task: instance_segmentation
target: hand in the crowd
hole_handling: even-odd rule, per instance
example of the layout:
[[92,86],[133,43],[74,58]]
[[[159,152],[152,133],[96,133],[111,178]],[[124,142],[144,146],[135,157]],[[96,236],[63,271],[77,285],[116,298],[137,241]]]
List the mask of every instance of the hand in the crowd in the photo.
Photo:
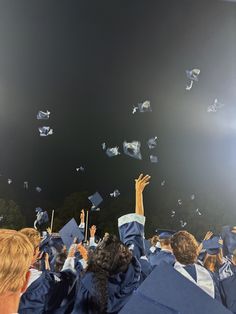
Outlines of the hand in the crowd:
[[77,248],[80,254],[85,261],[89,260],[88,259],[88,253],[86,249],[82,244],[83,243],[79,243],[77,246]]
[[45,268],[46,270],[50,270],[49,256],[49,254],[47,253],[45,253]]
[[45,230],[47,231],[50,236],[52,232],[50,227],[49,227]]
[[63,245],[62,252],[62,253],[66,253],[67,249],[65,245]]
[[80,215],[80,219],[81,223],[84,223],[85,221],[85,213],[84,209],[82,209]]
[[221,237],[218,242],[220,245],[223,245],[223,239]]
[[205,236],[204,239],[204,240],[208,240],[213,236],[213,232],[209,231],[208,231]]
[[139,179],[135,179],[135,188],[137,192],[141,192],[142,193],[145,188],[150,182],[149,182],[151,177],[148,175],[143,176],[143,174],[139,174],[141,175],[137,178]]
[[90,229],[90,237],[94,237],[96,233],[96,226],[94,225],[92,225]]
[[109,237],[109,233],[107,232],[106,231],[103,237],[103,240],[105,240]]
[[73,244],[76,244],[77,242],[77,237],[74,237],[73,242]]
[[37,258],[37,260],[38,260],[42,259],[44,252],[43,250],[42,252],[40,252]]
[[71,246],[68,253],[68,257],[74,257],[75,255],[76,248],[75,245],[71,245]]

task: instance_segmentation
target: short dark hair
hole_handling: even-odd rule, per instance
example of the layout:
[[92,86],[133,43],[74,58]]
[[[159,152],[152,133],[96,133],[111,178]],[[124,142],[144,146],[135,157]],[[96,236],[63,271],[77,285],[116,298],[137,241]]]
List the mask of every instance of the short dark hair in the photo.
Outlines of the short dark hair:
[[171,238],[168,238],[164,239],[160,239],[159,241],[161,246],[162,245],[170,245],[171,243]]
[[198,254],[198,244],[194,236],[188,232],[186,231],[179,231],[172,236],[171,241],[171,245],[172,249],[177,261],[185,265],[192,264],[196,262]]

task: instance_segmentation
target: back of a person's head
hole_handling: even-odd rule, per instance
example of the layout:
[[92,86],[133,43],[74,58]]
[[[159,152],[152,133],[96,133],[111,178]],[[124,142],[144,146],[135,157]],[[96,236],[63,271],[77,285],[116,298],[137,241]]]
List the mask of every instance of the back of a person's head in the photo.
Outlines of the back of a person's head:
[[151,245],[154,246],[158,243],[159,239],[160,238],[156,235],[154,235],[151,239]]
[[29,240],[33,246],[35,251],[39,246],[41,240],[40,235],[40,234],[36,229],[32,228],[23,228],[25,229],[21,229],[20,232],[24,234]]
[[169,246],[171,243],[171,238],[167,238],[165,239],[161,239],[159,240],[161,247],[164,246]]
[[11,292],[13,293],[20,292],[24,285],[26,281],[26,275],[29,270],[30,265],[33,257],[34,250],[32,245],[26,236],[20,232],[13,230],[2,229],[0,232],[0,295]]
[[62,269],[64,264],[67,257],[67,254],[63,252],[59,253],[58,253],[55,260],[54,271],[56,272],[60,272]]
[[123,244],[115,235],[109,235],[100,243],[92,254],[91,258],[92,264],[95,268],[95,270],[98,265],[98,269],[102,269],[110,275],[116,274],[120,272],[126,271],[131,260],[132,255],[128,247]]
[[132,258],[132,254],[128,248],[128,247],[121,243],[117,237],[113,235],[109,235],[103,239],[103,240],[89,256],[88,265],[87,271],[93,272],[94,284],[94,291],[97,298],[97,302],[91,304],[91,309],[97,310],[101,313],[105,312],[107,304],[108,298],[108,278],[118,273],[123,272],[127,270]]
[[171,241],[171,246],[176,259],[179,263],[186,265],[195,263],[197,260],[197,253],[198,245],[196,240],[194,236],[188,232],[186,231],[179,231],[172,236]]
[[209,255],[207,254],[204,260],[204,267],[212,272],[215,272],[216,269],[217,257],[216,255]]

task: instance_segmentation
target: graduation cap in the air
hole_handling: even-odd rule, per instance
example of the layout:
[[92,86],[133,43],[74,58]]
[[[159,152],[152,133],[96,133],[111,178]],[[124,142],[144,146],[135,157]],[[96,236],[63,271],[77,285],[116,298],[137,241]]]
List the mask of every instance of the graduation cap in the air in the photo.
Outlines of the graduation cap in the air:
[[101,195],[97,192],[87,198],[89,199],[89,200],[92,204],[91,210],[93,211],[97,211],[101,209],[98,209],[98,207],[103,201],[103,197],[102,199]]
[[160,240],[168,239],[172,237],[172,235],[176,233],[176,231],[164,229],[156,229],[155,231],[157,235],[158,235]]
[[124,141],[123,144],[123,150],[125,154],[133,158],[141,160],[142,158],[141,151],[141,143],[138,141],[134,141],[130,142]]
[[37,120],[48,120],[50,116],[50,112],[47,110],[46,112],[40,111],[38,112],[37,116]]
[[232,313],[216,300],[211,297],[204,291],[173,268],[173,266],[166,263],[163,263],[154,269],[151,273],[133,294],[129,300],[119,313],[122,314],[128,314],[132,313],[139,314],[148,313],[171,314],[207,314],[211,313],[218,314],[228,314]]
[[68,223],[64,225],[64,226],[59,232],[59,233],[64,244],[67,248],[68,250],[73,243],[75,237],[76,239],[77,237],[77,242],[79,243],[83,241],[84,237],[84,236],[74,218],[72,218]]
[[218,254],[220,249],[222,246],[223,245],[219,243],[219,240],[222,239],[218,236],[216,236],[212,237],[212,238],[208,240],[204,240],[203,243],[203,249],[205,249],[208,254],[211,255],[216,255]]
[[118,146],[114,147],[108,148],[106,150],[106,153],[108,157],[112,157],[120,155],[119,148]]
[[154,155],[150,155],[150,162],[153,163],[158,163],[158,157]]
[[144,112],[150,112],[152,111],[151,106],[151,105],[150,101],[147,100],[142,103],[139,103],[138,106],[138,108],[141,113]]
[[43,137],[45,137],[53,134],[53,129],[52,129],[48,126],[42,126],[44,127],[40,127],[38,128],[40,136]]

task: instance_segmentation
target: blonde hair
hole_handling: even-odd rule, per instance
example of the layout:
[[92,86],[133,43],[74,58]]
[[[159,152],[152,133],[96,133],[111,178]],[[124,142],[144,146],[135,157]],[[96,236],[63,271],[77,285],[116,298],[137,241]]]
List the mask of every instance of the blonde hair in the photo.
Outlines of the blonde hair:
[[24,284],[26,280],[26,275],[28,271],[34,254],[34,250],[32,245],[26,236],[19,232],[12,230],[2,229],[0,232],[0,296],[8,292],[16,292],[20,291]]
[[33,245],[35,251],[39,246],[41,240],[40,235],[40,233],[38,231],[33,228],[23,228],[25,229],[21,229],[20,232],[26,236],[29,240],[32,245]]

